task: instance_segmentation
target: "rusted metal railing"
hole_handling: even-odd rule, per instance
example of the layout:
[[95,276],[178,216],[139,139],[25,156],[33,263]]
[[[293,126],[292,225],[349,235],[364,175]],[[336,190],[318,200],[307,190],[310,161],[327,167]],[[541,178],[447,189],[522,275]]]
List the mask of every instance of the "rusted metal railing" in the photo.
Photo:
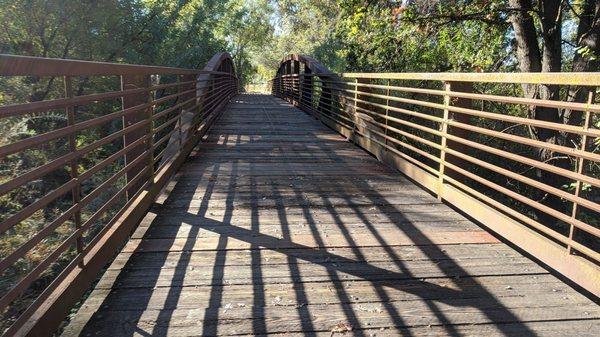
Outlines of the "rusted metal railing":
[[[389,164],[397,168],[442,199],[456,207],[596,295],[600,295],[600,206],[599,202],[600,175],[600,105],[595,102],[595,91],[600,85],[600,73],[354,73],[334,74],[313,59],[292,54],[282,62],[271,84],[273,93],[306,111]],[[521,97],[522,87],[531,85],[557,88],[563,100],[549,100]],[[575,102],[570,98],[578,89],[587,93],[587,101]],[[535,118],[542,108],[556,115],[557,119]],[[542,140],[538,135],[543,132],[553,135]]]
[[[1,239],[8,239],[19,234],[18,225],[30,226],[31,218],[60,201],[70,200],[69,208],[38,224],[39,230],[15,247],[3,250],[0,262],[2,277],[0,311],[5,314],[17,302],[23,309],[12,309],[16,320],[5,334],[34,334],[41,331],[53,331],[89,287],[97,275],[127,238],[170,177],[187,156],[231,96],[237,93],[238,84],[231,58],[227,53],[214,55],[203,70],[186,69],[0,55],[0,74],[4,79],[25,77],[24,83],[46,80],[48,85],[62,82],[63,90],[62,97],[0,106],[0,120],[17,119],[51,112],[65,115],[66,124],[44,133],[26,136],[16,141],[0,144],[0,160],[5,161],[35,151],[43,151],[48,144],[55,144],[64,151],[40,166],[17,172],[9,179],[0,182],[0,196],[31,188],[31,182],[48,182],[47,177],[66,170],[68,177],[63,184],[11,214],[2,214],[0,228]],[[25,260],[30,265],[29,256],[50,239],[56,240],[59,227],[65,238],[53,245],[50,251],[20,276],[10,269]],[[120,88],[102,91],[100,82],[116,83]],[[101,104],[109,104],[113,110],[101,110]],[[97,114],[89,117],[91,109]],[[87,110],[87,119],[81,116]]]

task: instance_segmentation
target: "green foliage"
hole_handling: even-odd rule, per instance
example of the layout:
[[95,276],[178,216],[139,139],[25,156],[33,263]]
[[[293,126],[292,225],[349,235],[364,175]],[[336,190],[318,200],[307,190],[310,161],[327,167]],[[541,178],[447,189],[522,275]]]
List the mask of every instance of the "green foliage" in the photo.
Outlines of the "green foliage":
[[272,14],[269,21],[274,27],[273,34],[269,44],[262,45],[260,49],[251,55],[251,60],[256,66],[257,71],[252,82],[263,82],[272,78],[282,58],[290,54],[299,54],[312,56],[333,71],[343,71],[345,67],[345,61],[343,57],[343,48],[340,42],[335,36],[335,30],[339,20],[340,8],[336,0],[303,0],[297,1],[281,0],[272,2]]
[[[473,1],[433,2],[439,5],[435,7],[428,2],[417,2],[403,8],[394,2],[386,1],[365,4],[359,1],[341,1],[342,17],[337,28],[337,36],[343,43],[345,56],[351,70],[362,71],[426,71],[430,72],[445,71],[469,71],[494,70],[501,64],[506,56],[506,24],[501,21],[498,25],[494,5],[498,2],[482,1]],[[458,17],[463,17],[475,12],[480,20],[459,20]]]

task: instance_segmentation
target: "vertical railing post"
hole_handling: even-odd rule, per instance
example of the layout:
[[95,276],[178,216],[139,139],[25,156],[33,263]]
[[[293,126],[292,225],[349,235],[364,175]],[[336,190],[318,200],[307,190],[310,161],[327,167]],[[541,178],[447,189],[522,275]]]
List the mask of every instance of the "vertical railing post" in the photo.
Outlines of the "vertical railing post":
[[292,75],[291,80],[292,78],[292,98],[293,104],[297,106],[299,102],[299,98],[300,76],[299,78],[300,70],[300,62],[296,60],[293,60]]
[[[182,116],[185,110],[185,106],[183,104],[176,110],[177,116],[177,121],[176,125],[177,129],[178,151],[180,151],[183,145],[182,134]],[[175,104],[180,104],[184,102],[186,97],[181,93],[185,91],[185,87],[181,84],[184,80],[182,76],[178,74],[177,79],[178,84],[177,88],[178,96]]]
[[303,109],[303,90],[304,74],[299,74],[298,77],[299,88],[298,101],[298,105],[300,109]]
[[449,94],[451,90],[451,82],[444,82],[444,92],[443,103],[444,107],[441,126],[440,127],[441,131],[440,154],[440,160],[438,172],[438,176],[437,197],[440,201],[442,199],[442,195],[444,179],[445,169],[445,163],[447,140],[447,136],[449,113],[450,98]]
[[371,91],[369,87],[365,86],[360,86],[357,84],[370,84],[371,80],[368,78],[357,78],[354,83],[355,89],[355,93],[354,97],[355,101],[355,108],[354,110],[355,114],[353,117],[353,133],[357,131],[362,132],[365,134],[366,130],[360,128],[359,124],[363,123],[366,126],[367,122],[358,117],[358,110],[359,108],[371,111],[377,110],[374,107],[366,103],[359,103],[358,100],[366,101],[370,100],[368,95],[361,95],[361,93],[370,93]]
[[386,145],[385,147],[385,151],[388,151],[388,128],[389,106],[390,102],[389,98],[390,94],[390,83],[391,83],[390,79],[387,79],[386,83],[387,81],[386,95],[385,120],[385,128],[384,132],[385,138],[384,144]]
[[441,142],[440,159],[437,196],[441,201],[443,192],[444,176],[450,176],[454,178],[457,174],[450,169],[446,169],[446,163],[450,163],[456,166],[461,166],[464,162],[462,159],[446,153],[448,148],[458,152],[464,152],[465,146],[458,142],[446,139],[448,134],[462,138],[468,138],[468,131],[463,129],[449,126],[450,121],[456,121],[465,124],[469,124],[469,116],[464,114],[454,112],[450,111],[450,107],[472,108],[472,100],[467,98],[452,97],[452,92],[462,92],[471,93],[474,85],[470,82],[452,82],[444,82],[444,109],[441,129],[442,137]]
[[292,64],[291,60],[287,61],[286,60],[285,67],[285,75],[284,83],[286,83],[284,87],[285,95],[287,101],[289,102],[290,100],[290,94],[291,90],[290,81],[290,76],[292,73]]
[[[192,132],[191,125],[193,124],[194,118],[197,113],[197,111],[190,110],[191,108],[196,106],[196,102],[191,98],[195,97],[195,90],[190,93],[182,94],[184,92],[189,91],[195,89],[196,85],[195,83],[196,75],[194,74],[188,74],[184,75],[179,75],[177,80],[181,83],[194,82],[190,84],[180,84],[178,87],[178,92],[180,95],[178,98],[178,102],[184,103],[182,102],[192,101],[182,105],[179,111],[178,125],[179,127],[178,133],[179,141],[179,149],[181,150],[185,142],[184,135],[186,135],[185,139],[189,138],[190,134],[185,134],[182,126],[189,124],[190,129],[188,129],[188,133]],[[191,115],[183,116],[188,111]]]
[[353,123],[352,127],[353,127],[352,131],[352,135],[355,136],[355,134],[357,127],[356,125],[358,120],[358,109],[359,105],[358,101],[359,97],[358,93],[359,91],[358,82],[359,84],[359,79],[355,77],[354,86],[354,106],[352,119]]
[[280,78],[280,68],[278,68],[272,82],[271,92],[275,97],[279,97],[278,89],[278,85]]
[[[150,75],[121,75],[121,87],[122,91],[143,88],[150,88]],[[146,92],[131,94],[124,94],[122,97],[122,109],[126,109],[149,103],[149,96]],[[145,109],[138,109],[123,116],[123,128],[126,128],[137,123],[148,119],[149,114],[146,107]],[[123,137],[123,146],[125,147],[143,137],[145,137],[153,130],[150,125],[148,128],[139,128],[133,131],[127,132]],[[129,164],[146,151],[144,144],[139,144],[125,153],[125,165]],[[135,176],[147,168],[144,163],[140,163],[128,171],[126,175],[128,182],[132,180]],[[130,187],[126,192],[127,200],[130,200],[133,196],[149,179],[143,180],[141,182]],[[152,120],[148,120],[149,124]]]
[[[78,157],[75,157],[69,162],[71,179],[76,180],[76,185],[71,189],[73,206],[75,206],[79,204],[81,200],[81,181],[79,180],[78,169]],[[73,98],[72,78],[69,76],[64,76],[64,88],[65,98]],[[83,252],[83,244],[82,233],[76,237],[76,249],[80,259],[78,265],[83,268],[84,266],[84,261],[81,255]],[[73,106],[68,106],[66,110],[68,125],[72,127],[75,123],[75,110]],[[79,230],[81,227],[81,210],[76,210],[73,215],[73,219],[75,230]],[[69,151],[74,154],[77,150],[75,134],[71,133],[68,138],[69,146]]]
[[[188,138],[192,136],[195,131],[193,127],[193,122],[200,111],[200,106],[197,101],[198,83],[198,75],[196,74],[185,75],[186,81],[192,81],[192,85],[191,83],[188,90],[193,90],[188,96],[191,101],[190,106],[194,107],[192,121],[189,126],[190,128],[188,131]],[[236,82],[232,80],[234,86],[238,86]]]
[[[155,107],[152,103],[156,96],[154,90],[147,90],[147,100],[151,105],[147,108],[147,116],[149,123],[148,129],[149,129],[148,137],[147,141],[148,157],[148,167],[149,183],[152,184],[154,183],[154,175],[155,177],[154,167],[155,163],[154,162],[155,159],[154,154],[154,135],[155,131],[154,126],[154,117]],[[149,82],[149,87],[152,87],[152,77],[150,77]]]
[[280,77],[281,81],[280,86],[280,98],[285,99],[285,65],[283,65],[282,71]]
[[281,97],[282,99],[287,100],[286,88],[286,84],[287,78],[286,80],[287,70],[287,66],[285,63],[282,68],[281,77],[281,85],[280,89]]
[[305,103],[308,107],[309,108],[311,112],[313,110],[312,101],[313,93],[312,70],[305,65],[304,69],[303,90],[304,91],[303,95]]
[[330,118],[333,114],[333,99],[332,84],[326,82],[332,80],[327,77],[321,77],[321,91],[317,110],[322,114],[326,115],[328,111]]
[[209,82],[212,75],[206,74],[202,74],[194,77],[195,81],[195,88],[194,95],[195,97],[194,104],[197,105],[196,113],[191,124],[190,136],[195,133],[199,126],[201,122],[205,112],[206,108],[206,103],[205,98],[208,92],[209,88]]
[[[584,113],[585,113],[584,122],[582,128],[583,134],[581,140],[581,150],[586,152],[588,140],[587,133],[592,121],[590,109],[586,109]],[[573,251],[572,246],[573,240],[574,242],[575,228],[571,222],[569,233],[569,242],[567,246],[567,250],[570,255]],[[577,160],[577,172],[580,176],[584,173],[585,159],[580,156]],[[577,179],[575,187],[575,197],[579,197],[582,187],[582,183],[580,179]],[[594,103],[595,90],[590,90],[588,94],[587,104],[590,106]],[[571,217],[576,220],[579,210],[578,205],[575,201],[573,204]]]

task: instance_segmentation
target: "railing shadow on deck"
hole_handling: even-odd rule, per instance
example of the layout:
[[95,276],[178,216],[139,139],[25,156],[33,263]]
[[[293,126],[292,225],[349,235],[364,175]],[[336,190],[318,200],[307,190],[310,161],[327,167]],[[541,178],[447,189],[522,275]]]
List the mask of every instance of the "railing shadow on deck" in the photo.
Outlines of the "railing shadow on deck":
[[[169,294],[156,320],[158,324],[149,331],[139,331],[135,325],[141,318],[142,310],[127,315],[130,331],[124,332],[158,336],[167,336],[169,322],[184,288],[184,276],[190,264],[190,252],[195,245],[200,231],[209,231],[219,235],[215,262],[212,268],[210,299],[204,313],[190,319],[202,321],[202,330],[194,333],[206,336],[215,335],[218,330],[217,321],[224,306],[222,286],[225,282],[225,272],[228,240],[233,239],[249,243],[252,266],[253,305],[251,311],[252,333],[259,335],[269,333],[265,319],[266,300],[263,287],[264,283],[261,267],[261,249],[274,250],[287,255],[292,280],[296,283],[294,293],[303,334],[307,336],[315,335],[314,317],[310,313],[310,306],[298,262],[303,261],[324,267],[336,288],[337,297],[348,322],[355,328],[353,335],[366,336],[353,308],[351,296],[343,286],[343,281],[337,273],[350,274],[358,279],[371,282],[390,319],[403,336],[412,336],[411,330],[405,328],[403,316],[386,292],[389,287],[412,294],[424,301],[437,321],[432,325],[442,325],[447,335],[460,336],[437,303],[444,303],[459,307],[470,307],[479,311],[493,322],[513,322],[522,337],[536,335],[496,298],[477,282],[468,290],[479,295],[479,300],[460,300],[465,294],[459,282],[455,283],[458,289],[442,287],[426,281],[419,282],[418,286],[408,287],[395,280],[416,278],[409,269],[389,246],[372,222],[365,216],[361,207],[352,201],[352,195],[344,192],[337,194],[322,190],[317,192],[323,205],[349,243],[357,261],[326,250],[322,235],[319,231],[319,225],[312,216],[310,206],[305,200],[303,191],[294,186],[292,192],[318,247],[314,248],[291,241],[290,227],[280,191],[274,183],[270,182],[271,196],[278,206],[278,219],[282,227],[283,238],[275,237],[261,232],[259,213],[263,195],[253,188],[249,197],[251,212],[251,229],[240,228],[230,223],[235,199],[237,182],[235,178],[237,162],[232,163],[226,201],[227,208],[221,222],[208,217],[208,205],[219,177],[221,164],[228,162],[224,160],[215,164],[203,167],[205,173],[192,180],[178,181],[163,205],[176,200],[183,210],[192,205],[194,196],[202,198],[198,212],[185,212],[179,224],[191,224],[191,230],[187,235],[181,256],[175,268],[174,277],[168,285],[158,283],[162,269],[158,268],[145,280],[147,289],[169,286]],[[386,198],[371,186],[367,178],[355,178],[356,192],[369,198],[380,213],[407,235],[420,251],[431,260],[445,260],[439,267],[445,277],[453,279],[468,276],[467,272],[405,217],[397,218],[400,211],[393,205],[382,201]],[[400,272],[392,271],[368,263],[340,218],[335,207],[328,201],[332,197],[341,197],[353,214],[359,217],[395,263]],[[331,160],[339,163],[340,173],[352,169],[344,165],[344,158],[325,147],[321,147]],[[136,306],[147,309],[152,297],[152,291],[146,291],[147,297],[137,297]],[[208,181],[201,196],[189,192],[183,193],[187,186],[202,186],[204,180]],[[158,226],[163,219],[160,212],[161,205],[155,205],[157,214],[150,226]],[[94,331],[94,321],[102,321],[102,311],[95,313],[90,320],[89,331]],[[497,324],[498,330],[507,335],[513,335],[515,327],[509,328],[503,324]],[[357,262],[362,264],[363,270],[352,268]],[[298,253],[310,249],[315,253],[308,255]],[[255,182],[250,173],[250,186],[256,186]],[[119,296],[116,292],[107,296],[106,304],[110,296]],[[194,169],[202,169],[203,164],[197,164]],[[127,273],[127,264],[122,271]]]

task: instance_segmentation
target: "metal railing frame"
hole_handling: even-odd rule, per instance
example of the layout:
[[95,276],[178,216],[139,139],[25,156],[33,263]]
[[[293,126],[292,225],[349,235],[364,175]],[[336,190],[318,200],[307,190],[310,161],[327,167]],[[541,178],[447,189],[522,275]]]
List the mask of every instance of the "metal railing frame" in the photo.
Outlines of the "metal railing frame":
[[[0,76],[29,76],[62,78],[64,82],[64,97],[28,103],[0,106],[0,119],[60,109],[65,112],[69,124],[65,127],[0,146],[0,159],[34,148],[58,139],[67,139],[68,152],[60,157],[0,184],[0,196],[60,168],[69,166],[70,180],[61,186],[6,218],[0,225],[0,234],[8,233],[13,227],[65,194],[72,194],[72,206],[46,225],[38,232],[0,261],[0,274],[33,249],[57,228],[71,219],[75,229],[62,243],[10,289],[0,297],[0,310],[4,311],[14,300],[18,300],[67,249],[76,249],[73,258],[6,331],[4,335],[51,335],[90,286],[104,266],[111,260],[133,231],[163,188],[211,125],[229,99],[238,92],[238,82],[231,57],[226,53],[217,53],[202,70],[4,55],[0,55]],[[75,96],[72,87],[73,77],[118,76],[121,83],[121,90]],[[76,107],[120,98],[122,105],[121,110],[79,122],[75,119]],[[77,134],[116,120],[122,120],[123,129],[78,148],[75,139]],[[123,140],[123,147],[83,172],[78,167],[78,162],[96,149],[119,140]],[[85,195],[81,191],[81,184],[122,158],[125,164],[122,168]],[[104,192],[116,185],[124,177],[126,183],[83,223],[80,211]],[[84,243],[82,236],[120,200],[126,200],[103,228]],[[151,82],[151,75],[174,75],[178,79],[175,83],[155,84]],[[176,92],[160,98],[155,97],[158,90],[175,88]],[[163,111],[156,110],[163,105]]]
[[[283,59],[271,84],[272,94],[284,99],[308,113],[376,156],[380,160],[398,169],[444,201],[455,207],[595,295],[600,297],[600,253],[574,239],[574,232],[583,231],[600,241],[600,229],[577,218],[578,208],[584,207],[600,215],[600,204],[580,196],[582,183],[600,187],[600,179],[583,171],[584,161],[600,162],[600,154],[588,150],[586,146],[590,138],[600,138],[600,129],[589,127],[592,114],[600,113],[600,105],[594,103],[594,90],[590,90],[587,102],[556,101],[477,93],[472,92],[473,84],[485,83],[531,84],[600,87],[600,73],[349,73],[335,74],[313,59],[300,55],[291,55]],[[584,114],[584,125],[570,125],[478,110],[471,107],[471,100],[575,110]],[[468,123],[471,117],[549,129],[573,134],[581,138],[581,147],[569,147],[493,130]],[[505,141],[520,143],[538,149],[553,151],[577,158],[577,166],[573,171],[468,139],[467,133],[477,133]],[[570,202],[574,205],[571,214],[566,214],[465,169],[462,165],[476,165]],[[470,155],[470,150],[480,151],[571,179],[577,184],[573,194]],[[506,205],[465,183],[464,179],[469,179],[505,196],[549,215],[569,225],[569,235],[564,235],[514,208]],[[436,82],[442,89],[430,89],[389,84],[398,80]],[[442,98],[442,103],[412,98],[400,97],[398,93],[424,94]],[[404,108],[401,104],[422,107],[441,112],[441,116]],[[404,117],[417,118],[437,126],[433,127],[410,120]],[[433,150],[425,151],[414,143]],[[432,137],[424,139],[423,133]],[[401,139],[410,139],[411,143]]]

